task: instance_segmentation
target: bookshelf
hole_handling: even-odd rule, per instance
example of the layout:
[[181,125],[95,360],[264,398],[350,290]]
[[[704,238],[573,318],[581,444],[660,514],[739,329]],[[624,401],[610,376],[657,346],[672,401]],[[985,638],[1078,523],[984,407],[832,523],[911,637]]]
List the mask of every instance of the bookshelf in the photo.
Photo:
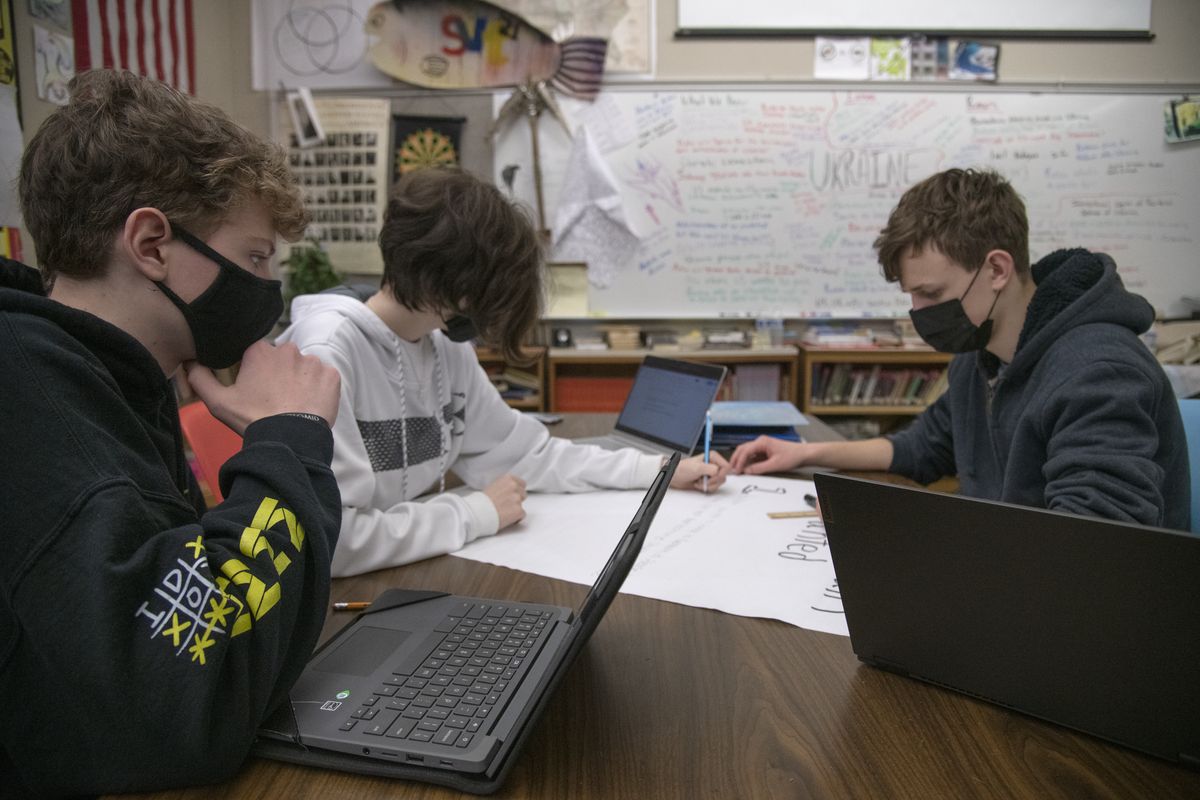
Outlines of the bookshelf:
[[803,412],[821,416],[912,416],[918,414],[944,390],[946,366],[953,356],[925,348],[899,347],[870,347],[848,348],[820,347],[801,344],[800,349],[800,369],[803,379],[800,407]]
[[576,348],[550,348],[547,357],[547,379],[548,411],[620,411],[638,367],[647,355],[725,365],[735,374],[739,365],[775,364],[779,366],[779,389],[775,398],[795,402],[799,376],[796,348],[790,345],[764,348],[708,349],[675,351],[653,350],[643,348],[629,349],[583,350]]
[[506,403],[511,407],[525,411],[545,411],[545,387],[546,347],[527,346],[521,350],[532,363],[526,364],[508,363],[498,352],[485,348],[476,348],[476,354],[479,362],[494,384],[499,383],[516,392],[521,387],[532,389],[532,392],[524,396],[505,396],[506,392],[498,387]]

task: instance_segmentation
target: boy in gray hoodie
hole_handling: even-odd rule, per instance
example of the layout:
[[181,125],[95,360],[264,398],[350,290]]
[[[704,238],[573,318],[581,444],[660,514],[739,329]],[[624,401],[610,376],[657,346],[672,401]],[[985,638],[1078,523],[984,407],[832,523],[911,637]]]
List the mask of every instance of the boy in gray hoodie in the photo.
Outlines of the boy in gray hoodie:
[[1111,257],[1081,249],[1056,251],[1030,267],[1026,208],[1010,184],[996,172],[952,169],[928,178],[905,192],[875,244],[885,277],[913,297],[911,316],[918,333],[935,349],[959,354],[949,365],[949,389],[905,430],[894,435],[855,442],[797,444],[762,438],[739,447],[730,461],[735,472],[759,473],[804,466],[893,471],[923,483],[957,474],[962,493],[976,497],[1105,518],[1187,530],[1190,504],[1189,463],[1178,403],[1160,365],[1138,337],[1153,324],[1153,309],[1146,300],[1125,290]]

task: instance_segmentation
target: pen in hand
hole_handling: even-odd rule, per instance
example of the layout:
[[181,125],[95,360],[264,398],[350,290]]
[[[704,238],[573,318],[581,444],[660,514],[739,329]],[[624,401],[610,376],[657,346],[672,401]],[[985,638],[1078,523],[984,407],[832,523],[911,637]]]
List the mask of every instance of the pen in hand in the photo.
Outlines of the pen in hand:
[[[705,424],[704,455],[704,463],[707,464],[711,463],[711,451],[712,429],[713,425],[712,421],[711,410],[706,411]],[[707,494],[709,479],[706,473],[702,480],[703,492]]]

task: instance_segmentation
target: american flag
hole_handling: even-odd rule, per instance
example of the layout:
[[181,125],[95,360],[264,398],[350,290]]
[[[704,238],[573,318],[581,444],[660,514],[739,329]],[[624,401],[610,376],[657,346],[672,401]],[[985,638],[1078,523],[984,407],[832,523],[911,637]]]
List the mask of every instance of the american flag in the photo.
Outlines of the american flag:
[[76,71],[98,68],[124,69],[155,78],[190,94],[195,94],[195,62],[192,0],[72,0],[72,10]]

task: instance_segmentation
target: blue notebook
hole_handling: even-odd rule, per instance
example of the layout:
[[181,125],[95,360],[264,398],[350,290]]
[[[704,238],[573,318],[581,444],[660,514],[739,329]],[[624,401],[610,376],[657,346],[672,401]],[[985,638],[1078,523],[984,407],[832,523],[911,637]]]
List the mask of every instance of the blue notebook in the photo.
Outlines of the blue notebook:
[[807,420],[793,404],[785,401],[769,402],[745,401],[724,401],[714,403],[711,410],[713,425],[713,446],[722,449],[729,449],[764,435],[791,441],[802,441],[794,427],[807,424]]
[[712,419],[714,427],[782,426],[791,427],[807,425],[807,420],[794,404],[786,401],[765,402],[751,401],[722,401],[713,403],[711,409]]

